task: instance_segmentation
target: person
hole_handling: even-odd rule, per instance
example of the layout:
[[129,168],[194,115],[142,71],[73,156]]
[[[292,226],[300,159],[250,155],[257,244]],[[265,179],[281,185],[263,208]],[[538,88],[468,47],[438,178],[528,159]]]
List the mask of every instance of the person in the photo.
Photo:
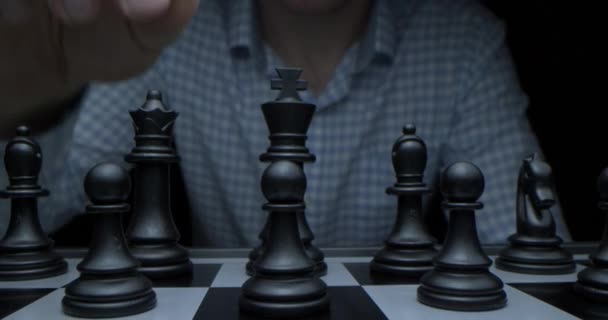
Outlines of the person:
[[[276,97],[268,82],[276,76],[275,67],[300,66],[309,88],[302,97],[318,106],[308,133],[307,147],[318,157],[315,163],[304,165],[308,180],[306,198],[308,219],[319,246],[379,245],[388,234],[396,215],[396,199],[383,191],[395,182],[390,150],[406,122],[415,124],[429,151],[425,182],[437,188],[439,171],[456,160],[474,162],[485,174],[484,208],[477,213],[478,233],[483,243],[502,243],[515,229],[515,194],[517,174],[523,157],[540,149],[525,115],[528,99],[520,87],[505,40],[505,28],[500,21],[476,1],[380,0],[230,0],[120,0],[52,0],[48,2],[0,0],[3,18],[0,33],[4,45],[0,51],[0,94],[3,98],[2,127],[7,134],[20,122],[40,123],[46,159],[41,179],[53,193],[41,204],[41,219],[45,230],[53,230],[68,222],[85,204],[81,180],[88,169],[101,160],[121,161],[134,144],[129,112],[143,104],[148,89],[161,89],[166,103],[180,113],[175,125],[176,144],[192,210],[193,245],[224,247],[254,246],[266,217],[260,207],[265,202],[258,183],[264,166],[257,158],[268,147],[267,130],[259,105]],[[567,239],[569,233],[558,210],[556,217],[559,235]]]

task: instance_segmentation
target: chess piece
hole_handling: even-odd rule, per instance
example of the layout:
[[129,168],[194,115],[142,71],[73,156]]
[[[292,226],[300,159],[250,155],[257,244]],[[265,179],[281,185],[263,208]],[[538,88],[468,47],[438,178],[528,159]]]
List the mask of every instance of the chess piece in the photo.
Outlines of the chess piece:
[[302,167],[297,163],[287,160],[276,160],[263,173],[261,182],[263,194],[269,200],[262,208],[269,212],[268,217],[269,221],[267,231],[266,246],[258,258],[253,264],[253,276],[246,281],[242,287],[242,294],[240,298],[240,307],[243,312],[258,315],[267,318],[290,319],[316,314],[325,311],[329,306],[329,299],[326,292],[326,285],[319,277],[315,276],[315,263],[308,255],[300,238],[298,227],[297,212],[304,210],[305,205],[303,201],[306,187],[306,179]]
[[138,261],[129,253],[125,237],[122,228],[121,215],[129,211],[127,201],[131,184],[128,173],[120,166],[110,163],[101,163],[92,168],[86,176],[84,184],[85,190],[92,204],[86,207],[87,214],[95,215],[94,229],[90,248],[85,258],[79,263],[77,267],[81,274],[79,278],[67,286],[62,303],[64,313],[71,316],[91,318],[108,317],[117,317],[137,314],[154,308],[156,304],[156,297],[149,280],[137,272]]
[[480,170],[473,164],[466,162],[458,162],[449,166],[442,174],[440,181],[440,186],[442,194],[446,200],[443,204],[443,208],[449,211],[449,219],[448,230],[444,244],[440,251],[433,261],[434,269],[422,276],[418,290],[418,301],[429,306],[445,309],[467,311],[476,311],[497,309],[505,306],[507,300],[502,281],[488,270],[492,262],[482,249],[478,238],[475,220],[475,210],[482,209],[483,205],[479,200],[484,188],[484,178]]
[[11,218],[5,235],[0,242],[0,281],[7,281],[26,280],[50,277],[67,272],[67,265],[64,259],[53,250],[54,243],[44,232],[40,224],[38,213],[37,198],[50,195],[48,190],[42,188],[38,183],[38,176],[40,172],[42,163],[42,155],[40,147],[30,136],[29,128],[21,126],[16,129],[16,137],[7,144],[5,151],[5,165],[9,179],[9,186],[4,190],[0,191],[0,197],[11,199]]
[[[298,79],[303,70],[295,68],[276,69],[280,79],[273,79],[271,85],[272,89],[280,90],[279,95],[275,101],[264,103],[262,109],[270,133],[269,137],[271,144],[267,151],[260,156],[260,160],[266,162],[274,161],[283,159],[293,161],[303,167],[303,163],[313,162],[317,159],[306,147],[305,142],[307,137],[306,133],[311,122],[316,106],[309,103],[303,102],[298,92],[306,89],[306,82]],[[314,235],[306,219],[304,208],[296,213],[298,222],[299,233],[307,254],[316,262],[315,271],[317,275],[326,275],[327,268],[322,251],[312,244]],[[252,274],[252,266],[256,259],[265,250],[268,221],[260,235],[262,241],[261,245],[251,251],[249,256],[250,260],[247,266],[247,274]]]
[[434,246],[435,240],[428,232],[422,221],[422,196],[431,191],[423,182],[423,175],[426,165],[427,155],[426,146],[422,139],[415,135],[416,127],[410,124],[403,127],[403,134],[394,144],[392,150],[392,159],[397,178],[397,182],[386,190],[387,194],[398,195],[398,214],[393,228],[385,243],[385,247],[375,255],[370,267],[373,272],[400,276],[419,277],[432,269],[432,260],[436,253]]
[[157,91],[149,91],[145,105],[134,111],[130,112],[134,124],[136,145],[130,154],[125,157],[126,161],[135,164],[134,175],[133,216],[127,232],[131,252],[141,263],[139,271],[151,279],[164,279],[178,277],[190,277],[192,272],[192,265],[187,250],[178,244],[180,236],[173,219],[170,203],[170,164],[180,161],[172,145],[172,130],[178,113],[167,109],[163,103],[161,93]]
[[263,252],[266,245],[266,240],[268,236],[269,224],[269,220],[268,218],[261,232],[259,233],[258,238],[260,240],[260,244],[252,250],[250,252],[248,256],[249,260],[246,265],[246,272],[249,276],[253,276],[253,264]]
[[[298,227],[301,239],[304,245],[306,251],[313,261],[316,261],[315,273],[319,276],[325,275],[327,271],[327,266],[324,260],[324,256],[323,252],[312,244],[314,236],[307,222],[303,211],[298,211],[297,213]],[[265,248],[266,244],[266,240],[268,236],[269,220],[267,220],[262,230],[258,236],[261,242],[259,246],[253,249],[249,254],[249,260],[246,266],[246,271],[249,276],[253,275],[253,264],[257,258],[261,255]]]
[[521,167],[518,178],[516,208],[517,232],[509,237],[510,246],[501,251],[496,261],[496,267],[500,269],[515,272],[534,274],[558,274],[571,273],[575,271],[575,265],[572,255],[561,247],[562,240],[556,234],[556,228],[551,209],[555,203],[555,198],[551,181],[551,169],[549,165],[541,160],[534,154],[525,158]]
[[[607,214],[606,224],[601,242],[598,248],[589,257],[592,265],[577,274],[578,279],[574,286],[575,292],[590,301],[601,304],[608,304],[608,216]],[[608,167],[601,172],[597,182],[600,200],[598,205],[602,211],[608,213]],[[608,317],[608,311],[604,311],[604,315]]]

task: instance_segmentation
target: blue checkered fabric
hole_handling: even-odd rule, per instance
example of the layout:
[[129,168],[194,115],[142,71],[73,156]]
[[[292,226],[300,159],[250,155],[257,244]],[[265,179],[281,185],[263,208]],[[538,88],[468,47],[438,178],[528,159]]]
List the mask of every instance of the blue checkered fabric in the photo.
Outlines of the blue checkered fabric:
[[[318,105],[309,132],[307,146],[317,157],[317,162],[304,165],[308,183],[306,199],[308,221],[320,246],[380,245],[390,231],[395,219],[397,199],[384,193],[395,181],[391,160],[391,149],[405,123],[414,123],[428,147],[428,161],[425,182],[436,189],[440,170],[454,161],[466,160],[475,163],[485,174],[485,190],[481,200],[486,206],[476,214],[479,236],[484,243],[504,242],[515,230],[515,193],[518,170],[524,156],[540,149],[526,118],[527,97],[520,88],[505,41],[504,25],[475,1],[377,0],[364,36],[348,49],[325,90],[317,97],[305,91],[303,99]],[[176,141],[192,211],[193,240],[195,245],[226,247],[254,246],[265,219],[261,206],[265,201],[260,191],[259,178],[267,164],[259,162],[258,157],[268,146],[268,131],[259,105],[275,98],[277,93],[270,90],[270,79],[276,77],[274,69],[284,64],[259,37],[253,0],[219,1],[202,1],[199,12],[180,39],[162,55],[153,68],[138,78],[119,83],[93,85],[85,96],[70,137],[70,149],[49,183],[54,195],[42,209],[45,228],[55,228],[84,207],[82,179],[89,167],[102,160],[122,161],[133,145],[133,132],[127,111],[143,104],[147,90],[160,88],[168,105],[180,113],[175,126]],[[556,215],[559,233],[568,240],[568,234],[558,209]]]

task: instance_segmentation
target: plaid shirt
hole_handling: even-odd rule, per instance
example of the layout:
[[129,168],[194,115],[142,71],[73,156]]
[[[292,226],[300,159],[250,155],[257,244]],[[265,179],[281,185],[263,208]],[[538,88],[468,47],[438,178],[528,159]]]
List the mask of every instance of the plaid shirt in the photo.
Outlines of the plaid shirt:
[[[374,5],[365,35],[347,50],[324,91],[317,98],[306,91],[302,98],[318,105],[308,134],[307,147],[318,157],[315,163],[304,165],[309,187],[306,192],[307,218],[319,246],[380,245],[390,231],[396,216],[397,197],[386,195],[384,190],[395,182],[390,150],[405,123],[414,123],[429,149],[425,183],[436,188],[440,170],[454,161],[465,160],[475,163],[484,172],[486,185],[481,200],[486,206],[476,214],[479,237],[485,243],[504,242],[515,230],[515,189],[519,167],[524,156],[539,149],[526,117],[527,98],[520,88],[505,41],[505,32],[502,23],[474,1],[378,0]],[[163,54],[153,68],[138,78],[119,83],[93,85],[85,96],[73,126],[65,138],[71,142],[65,155],[45,167],[46,183],[53,193],[40,208],[43,225],[48,229],[57,227],[83,208],[82,178],[91,166],[102,160],[121,161],[133,146],[133,132],[128,112],[143,104],[148,89],[161,89],[168,105],[180,113],[175,126],[175,134],[187,191],[192,207],[193,244],[223,247],[241,247],[255,245],[266,216],[261,209],[263,202],[259,179],[267,164],[259,162],[258,157],[268,146],[268,131],[259,105],[277,97],[270,89],[269,80],[277,76],[273,68],[284,65],[274,52],[260,39],[253,0],[202,1],[197,15],[178,41]],[[567,232],[557,211],[558,233],[567,238]]]

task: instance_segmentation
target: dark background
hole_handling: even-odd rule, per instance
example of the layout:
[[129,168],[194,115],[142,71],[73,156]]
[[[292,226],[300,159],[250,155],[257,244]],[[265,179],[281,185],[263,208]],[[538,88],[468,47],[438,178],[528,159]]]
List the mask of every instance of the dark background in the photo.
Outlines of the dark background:
[[604,216],[597,207],[598,195],[596,184],[598,175],[608,164],[608,150],[606,126],[604,91],[606,87],[606,50],[600,47],[607,45],[608,33],[606,12],[600,9],[601,1],[529,1],[489,0],[484,2],[497,15],[505,21],[508,32],[508,40],[518,71],[522,85],[530,98],[529,118],[538,137],[547,160],[553,169],[555,186],[562,205],[565,217],[575,240],[595,240],[600,239],[604,225]]
[[[608,38],[607,14],[600,9],[601,1],[589,1],[485,0],[485,4],[506,23],[508,40],[517,68],[522,86],[530,98],[529,118],[538,137],[547,160],[553,169],[555,186],[568,224],[574,240],[580,241],[599,240],[604,226],[604,214],[597,208],[598,196],[596,185],[597,177],[603,168],[608,166],[608,145],[605,141],[604,92],[607,83],[605,62],[606,52],[602,47]],[[181,197],[173,201],[176,223],[182,234],[182,243],[189,245],[191,241],[189,210],[187,199],[185,199],[179,171],[173,169],[174,196]],[[89,241],[91,225],[86,215],[78,218],[72,223],[53,235],[58,245],[72,245],[85,246]]]

